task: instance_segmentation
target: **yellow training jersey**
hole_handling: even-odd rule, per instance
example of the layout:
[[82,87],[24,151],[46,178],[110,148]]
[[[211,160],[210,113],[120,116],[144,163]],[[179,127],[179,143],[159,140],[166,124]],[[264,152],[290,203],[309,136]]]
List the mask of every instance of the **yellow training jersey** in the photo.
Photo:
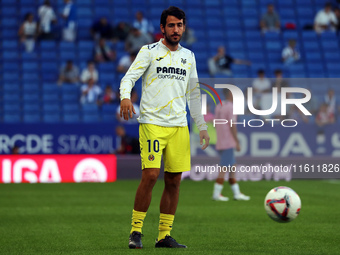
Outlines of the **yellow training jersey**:
[[121,101],[125,98],[130,99],[131,91],[137,80],[142,76],[142,95],[140,105],[140,115],[138,119],[139,123],[148,123],[166,127],[183,126],[187,126],[186,109],[186,103],[188,103],[191,115],[195,122],[199,130],[207,130],[206,124],[201,113],[201,99],[197,74],[195,57],[193,52],[179,45],[177,51],[172,51],[164,45],[162,39],[158,42],[143,46],[121,82],[120,89]]

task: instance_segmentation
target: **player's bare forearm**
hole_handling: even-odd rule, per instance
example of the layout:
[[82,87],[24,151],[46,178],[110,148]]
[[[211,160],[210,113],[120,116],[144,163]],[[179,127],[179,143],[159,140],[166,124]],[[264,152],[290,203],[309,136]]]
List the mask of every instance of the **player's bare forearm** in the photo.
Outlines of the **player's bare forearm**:
[[122,117],[126,120],[133,117],[133,114],[136,114],[135,110],[132,103],[130,99],[125,98],[125,99],[122,100],[120,104],[120,117]]

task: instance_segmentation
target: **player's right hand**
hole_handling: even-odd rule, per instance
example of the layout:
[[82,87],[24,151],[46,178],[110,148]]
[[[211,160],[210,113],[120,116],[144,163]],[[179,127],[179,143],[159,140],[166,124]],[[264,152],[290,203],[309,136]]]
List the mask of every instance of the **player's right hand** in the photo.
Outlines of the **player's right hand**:
[[133,118],[133,114],[132,113],[136,114],[135,110],[132,103],[130,99],[123,99],[120,104],[120,117],[122,117],[126,120],[127,120],[130,118],[128,117]]

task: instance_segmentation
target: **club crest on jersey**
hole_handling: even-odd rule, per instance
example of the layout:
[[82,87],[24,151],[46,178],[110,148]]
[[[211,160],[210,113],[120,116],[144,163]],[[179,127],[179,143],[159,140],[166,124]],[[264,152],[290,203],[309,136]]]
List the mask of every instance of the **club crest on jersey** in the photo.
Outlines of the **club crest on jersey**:
[[176,74],[186,76],[186,70],[181,68],[167,67],[157,67],[157,70],[156,68],[157,73],[174,74]]
[[181,57],[181,62],[183,65],[186,64],[187,60],[182,58]]
[[148,157],[149,162],[150,161],[154,161],[155,157],[153,154],[150,154]]

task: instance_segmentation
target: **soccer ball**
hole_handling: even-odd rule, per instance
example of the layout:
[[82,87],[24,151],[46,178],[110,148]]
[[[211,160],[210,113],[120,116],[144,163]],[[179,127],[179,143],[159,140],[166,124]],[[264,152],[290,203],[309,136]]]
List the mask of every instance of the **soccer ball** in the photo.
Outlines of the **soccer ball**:
[[300,211],[301,205],[301,201],[299,195],[295,191],[288,187],[281,186],[272,189],[268,193],[265,198],[264,204],[266,212],[270,218],[278,222],[285,223],[289,222],[295,219],[298,215]]

